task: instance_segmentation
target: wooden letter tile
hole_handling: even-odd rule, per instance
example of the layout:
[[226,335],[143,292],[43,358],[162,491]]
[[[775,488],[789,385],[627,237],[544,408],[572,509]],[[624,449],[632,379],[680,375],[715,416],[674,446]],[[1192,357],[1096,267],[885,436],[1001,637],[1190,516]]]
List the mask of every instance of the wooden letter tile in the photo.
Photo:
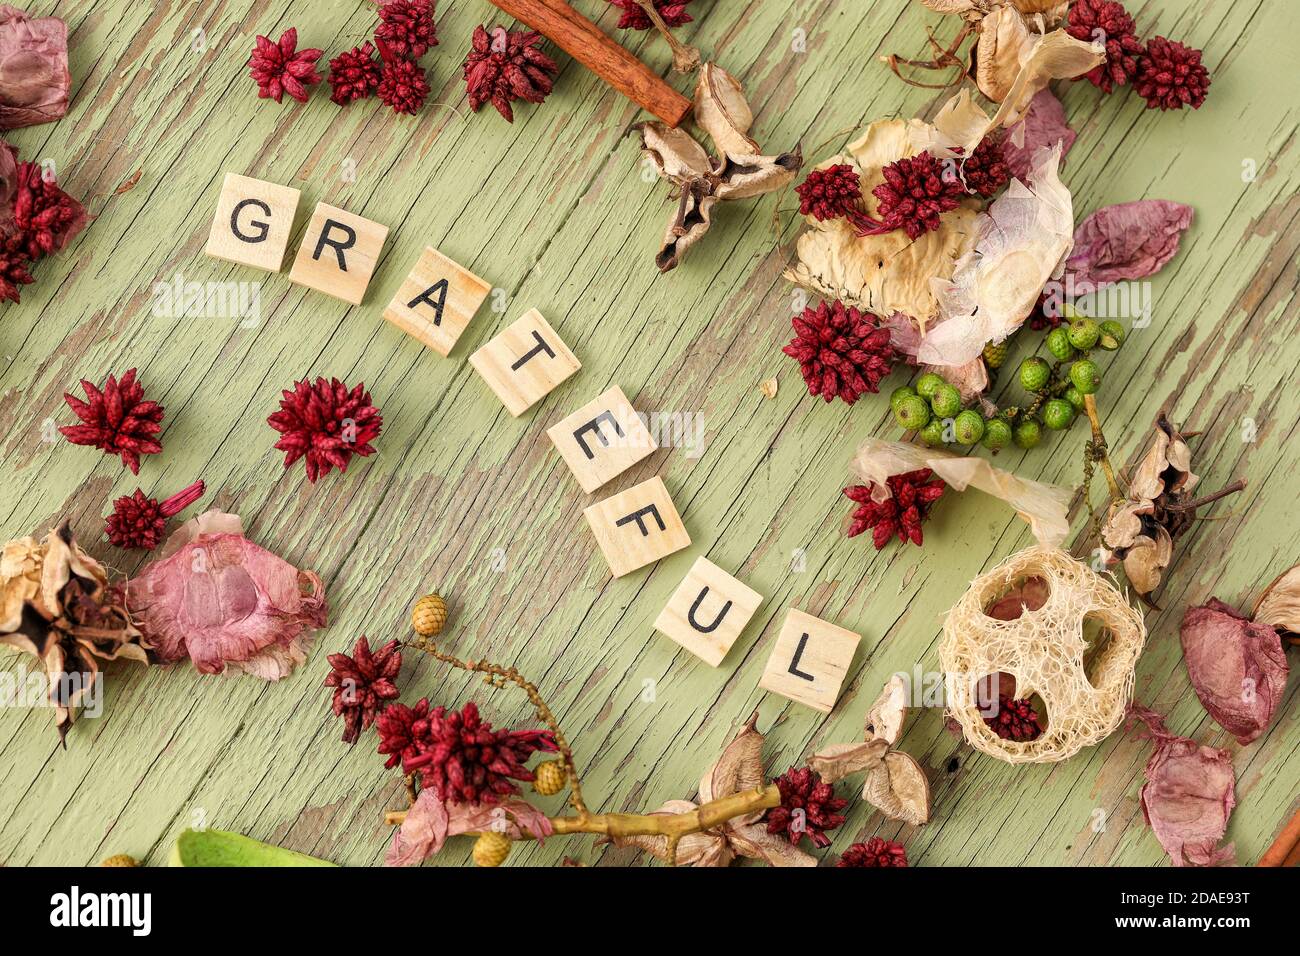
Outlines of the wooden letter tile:
[[208,256],[273,272],[281,269],[300,195],[297,189],[228,172],[224,180],[205,251]]
[[657,476],[589,507],[584,513],[615,578],[622,576],[688,546],[690,538],[661,478]]
[[761,595],[704,557],[699,557],[655,622],[654,627],[713,667],[718,667],[763,600]]
[[290,281],[325,293],[354,305],[362,302],[388,232],[388,227],[324,203],[317,203],[290,272]]
[[503,403],[512,416],[520,415],[579,369],[582,365],[537,310],[532,309],[472,354],[469,361]]
[[548,434],[584,491],[591,492],[651,454],[658,447],[621,389],[616,385],[549,429]]
[[491,285],[431,247],[426,247],[383,315],[385,319],[433,350],[446,357],[490,292]]
[[861,636],[796,609],[790,609],[760,681],[760,687],[822,712],[830,713],[836,701]]

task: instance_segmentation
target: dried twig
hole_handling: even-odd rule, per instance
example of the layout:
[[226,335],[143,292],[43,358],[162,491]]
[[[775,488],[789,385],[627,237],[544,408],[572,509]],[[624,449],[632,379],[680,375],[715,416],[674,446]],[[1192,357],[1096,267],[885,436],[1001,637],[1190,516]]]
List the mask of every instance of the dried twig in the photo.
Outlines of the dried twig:
[[672,49],[674,70],[679,73],[688,74],[699,68],[702,63],[701,54],[697,48],[684,44],[677,40],[656,9],[652,0],[636,0],[638,5]]

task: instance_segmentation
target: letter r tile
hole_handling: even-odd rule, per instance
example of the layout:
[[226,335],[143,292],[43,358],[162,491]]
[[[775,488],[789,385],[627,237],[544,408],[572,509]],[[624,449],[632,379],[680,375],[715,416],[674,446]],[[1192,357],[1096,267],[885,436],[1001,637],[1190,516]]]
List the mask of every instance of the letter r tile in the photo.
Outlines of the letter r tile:
[[426,247],[382,316],[386,320],[443,356],[447,356],[491,291],[488,283],[431,247]]
[[861,636],[797,609],[791,609],[787,615],[759,683],[760,687],[827,714],[833,709]]
[[293,188],[228,172],[225,176],[204,253],[211,257],[272,272],[280,271],[292,230],[295,212],[300,198],[300,191]]
[[588,507],[584,514],[614,577],[620,577],[688,546],[690,538],[661,478],[657,476]]
[[289,275],[291,282],[320,291],[354,305],[361,303],[376,266],[388,232],[388,227],[328,204],[318,202],[303,238]]
[[762,602],[764,597],[701,555],[653,624],[655,628],[713,667],[718,667]]
[[651,454],[658,446],[621,389],[614,386],[549,429],[548,435],[584,491],[590,493]]

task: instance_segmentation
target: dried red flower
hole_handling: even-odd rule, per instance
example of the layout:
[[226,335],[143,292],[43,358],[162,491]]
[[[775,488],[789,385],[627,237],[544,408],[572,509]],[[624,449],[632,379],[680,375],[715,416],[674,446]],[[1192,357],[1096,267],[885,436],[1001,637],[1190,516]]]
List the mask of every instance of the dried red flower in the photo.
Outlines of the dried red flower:
[[830,846],[830,841],[824,831],[838,828],[846,819],[838,812],[848,806],[848,801],[835,796],[833,786],[825,782],[809,767],[790,769],[775,780],[781,796],[781,804],[768,810],[765,816],[768,834],[784,834],[792,845],[797,845],[805,835],[818,847]]
[[1205,101],[1210,83],[1208,71],[1201,63],[1202,52],[1163,37],[1156,37],[1149,42],[1144,52],[1137,60],[1137,74],[1134,80],[1134,90],[1147,100],[1148,108],[1176,109],[1189,105],[1196,110]]
[[1137,71],[1137,59],[1144,51],[1143,43],[1136,37],[1134,19],[1121,4],[1112,0],[1076,0],[1070,7],[1066,29],[1068,34],[1079,40],[1092,43],[1100,40],[1105,46],[1106,60],[1075,80],[1086,79],[1107,94],[1116,86],[1126,85]]
[[[608,0],[611,4],[621,10],[621,15],[617,26],[622,29],[649,30],[654,24],[636,0]],[[694,20],[685,9],[691,0],[653,0],[655,9],[667,27],[681,26]]]
[[20,293],[19,286],[35,281],[28,270],[30,259],[27,253],[27,245],[22,236],[16,233],[11,233],[0,238],[0,301],[20,302]]
[[855,867],[907,867],[908,863],[904,847],[899,843],[885,840],[879,837],[873,837],[865,843],[854,843],[844,853],[835,866],[842,868]]
[[1039,298],[1033,310],[1028,317],[1027,321],[1030,328],[1037,331],[1043,331],[1052,329],[1062,325],[1065,320],[1061,302],[1056,298],[1050,297],[1044,292]]
[[941,479],[934,478],[931,470],[926,468],[891,476],[886,481],[891,496],[881,501],[872,500],[872,492],[876,485],[856,485],[844,489],[844,494],[859,505],[853,512],[847,536],[852,538],[871,528],[874,547],[879,551],[895,534],[901,542],[911,541],[918,546],[923,544],[922,525],[932,506],[943,494],[947,486]]
[[783,353],[797,360],[810,394],[823,397],[828,403],[837,396],[852,405],[863,393],[877,393],[880,382],[891,370],[897,355],[892,347],[889,330],[879,326],[874,318],[837,300],[829,304],[822,301],[815,310],[810,307],[791,319],[795,337],[782,349]]
[[1011,169],[1006,161],[1003,149],[1003,137],[999,134],[991,134],[984,137],[962,166],[962,173],[968,190],[987,199],[992,197],[1007,184],[1011,177]]
[[424,69],[411,60],[394,59],[385,62],[377,93],[380,100],[392,108],[396,113],[413,115],[421,109],[430,91]]
[[25,248],[27,256],[33,261],[59,251],[86,226],[89,219],[83,205],[59,188],[53,177],[45,179],[41,165],[24,162],[18,165],[13,203],[13,225]]
[[319,49],[296,50],[297,40],[297,28],[290,28],[283,33],[276,43],[261,34],[256,37],[254,50],[249,63],[250,75],[258,85],[260,98],[270,98],[279,103],[284,93],[301,102],[306,102],[308,95],[307,86],[321,82],[322,78],[315,68],[315,63],[324,52]]
[[152,550],[161,542],[167,519],[175,515],[196,501],[205,493],[204,481],[200,480],[161,502],[146,496],[138,487],[133,495],[119,497],[114,504],[114,510],[106,519],[106,533],[111,543],[118,547]]
[[314,482],[335,467],[344,473],[353,454],[365,457],[376,451],[369,443],[379,435],[382,427],[382,416],[361,382],[350,391],[340,380],[318,377],[314,385],[307,378],[295,383],[293,391],[282,390],[281,409],[267,418],[268,423],[284,436],[273,447],[286,452],[284,467],[289,468],[300,458],[304,458],[308,480]]
[[1032,741],[1041,735],[1043,729],[1039,722],[1039,715],[1028,698],[1015,699],[1006,694],[1001,694],[996,714],[984,718],[985,722],[993,732],[1003,739],[1015,741]]
[[142,387],[136,379],[137,370],[132,368],[118,381],[110,374],[102,391],[85,379],[80,382],[90,402],[83,401],[68,393],[64,395],[66,402],[84,424],[60,427],[60,432],[73,444],[98,447],[103,453],[119,455],[123,463],[135,474],[139,473],[140,455],[161,453],[163,445],[154,438],[160,431],[165,409],[155,402],[144,400]]
[[538,32],[508,31],[501,27],[493,27],[490,31],[479,25],[473,33],[472,47],[463,68],[471,109],[477,111],[489,101],[507,121],[513,122],[512,99],[540,104],[553,89],[553,80],[558,71],[558,65],[538,48],[543,39]]
[[811,171],[802,184],[795,188],[800,200],[800,214],[812,216],[820,222],[844,217],[860,231],[866,231],[878,225],[867,216],[861,204],[862,198],[860,176],[854,168],[847,164],[838,164]]
[[418,58],[438,43],[434,18],[434,3],[430,0],[390,0],[381,4],[378,11],[381,23],[375,32],[376,41],[400,58]]
[[481,719],[476,704],[471,701],[459,712],[440,706],[430,711],[428,699],[422,699],[412,708],[397,702],[383,711],[375,722],[381,741],[378,752],[389,755],[386,767],[401,766],[404,773],[420,773],[422,787],[431,788],[439,799],[452,803],[496,803],[500,797],[520,792],[514,781],[532,781],[535,775],[523,765],[535,752],[557,752],[552,732],[539,730],[495,730]]
[[880,223],[869,234],[878,234],[902,228],[913,241],[928,232],[939,228],[941,214],[957,207],[966,194],[962,183],[954,168],[946,168],[927,150],[914,156],[902,158],[883,167],[884,182],[873,189],[873,195],[877,198]]
[[363,730],[371,726],[379,715],[398,697],[400,692],[393,681],[400,669],[402,661],[399,641],[395,638],[372,653],[366,636],[362,635],[356,643],[351,656],[340,653],[328,655],[331,671],[324,680],[323,686],[336,688],[331,701],[333,714],[344,718],[345,728],[342,738],[345,743],[354,744]]
[[362,45],[344,52],[330,60],[327,80],[332,89],[331,100],[341,106],[370,96],[378,89],[383,71],[383,65],[376,55],[374,46],[368,41]]

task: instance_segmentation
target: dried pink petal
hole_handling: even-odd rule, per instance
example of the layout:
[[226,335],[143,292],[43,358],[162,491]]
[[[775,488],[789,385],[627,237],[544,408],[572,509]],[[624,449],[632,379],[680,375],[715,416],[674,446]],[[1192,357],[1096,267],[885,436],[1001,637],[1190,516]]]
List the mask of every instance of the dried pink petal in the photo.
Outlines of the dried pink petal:
[[237,516],[210,511],[183,525],[164,546],[165,557],[147,564],[126,586],[126,603],[147,644],[164,664],[190,656],[199,672],[221,673],[228,664],[269,681],[283,678],[305,659],[311,630],[326,625],[327,607],[322,580],[311,571],[302,571],[244,538]]
[[407,866],[417,864],[440,851],[448,837],[478,831],[497,831],[518,840],[528,834],[540,841],[554,833],[551,821],[544,813],[521,799],[512,799],[492,805],[474,804],[450,804],[438,798],[430,788],[419,794],[398,831],[394,833],[385,862],[386,866]]
[[1233,845],[1218,847],[1235,803],[1235,777],[1227,751],[1200,746],[1195,741],[1168,733],[1159,714],[1136,705],[1131,709],[1130,726],[1133,720],[1143,720],[1156,747],[1144,770],[1146,782],[1139,795],[1144,817],[1175,866],[1205,866],[1230,864],[1236,855]]
[[1073,272],[1076,284],[1084,282],[1097,283],[1139,279],[1155,274],[1177,254],[1182,233],[1190,226],[1194,210],[1190,206],[1166,200],[1141,200],[1103,207],[1087,217],[1075,231],[1074,249],[1066,263],[1067,268]]
[[1022,118],[1010,127],[1002,142],[1004,157],[1014,177],[1024,179],[1032,168],[1032,157],[1039,148],[1052,148],[1060,142],[1062,161],[1074,143],[1077,135],[1067,122],[1063,106],[1050,89],[1044,88],[1034,96]]
[[1268,727],[1284,693],[1289,667],[1278,633],[1272,626],[1251,621],[1216,598],[1206,604],[1188,609],[1183,618],[1180,633],[1188,674],[1196,694],[1210,716],[1244,745],[1258,738]]
[[52,122],[67,113],[71,77],[68,67],[67,28],[63,20],[53,17],[32,18],[9,4],[0,7],[0,129],[11,129]]

